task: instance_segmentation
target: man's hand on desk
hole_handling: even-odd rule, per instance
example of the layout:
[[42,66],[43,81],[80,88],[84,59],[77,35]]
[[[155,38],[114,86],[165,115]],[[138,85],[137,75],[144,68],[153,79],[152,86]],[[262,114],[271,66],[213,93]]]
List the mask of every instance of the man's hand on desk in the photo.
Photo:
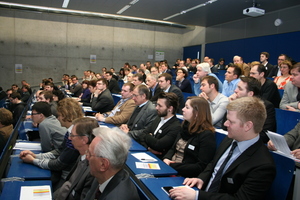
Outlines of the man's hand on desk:
[[291,153],[295,158],[300,159],[300,149],[296,149],[296,150],[291,151]]
[[286,106],[286,109],[290,111],[296,111],[296,109],[294,107],[290,106]]
[[34,158],[37,156],[32,152],[29,150],[24,150],[26,151],[22,151],[19,156],[22,160],[22,157],[26,157],[28,155],[32,156]]
[[128,124],[123,124],[119,127],[123,132],[128,133],[130,131],[127,125]]
[[194,187],[195,186],[200,189],[202,188],[204,182],[200,179],[198,178],[186,178],[183,183],[185,185],[190,187]]
[[106,121],[103,119],[105,119],[103,115],[104,114],[97,113],[95,116],[98,121]]
[[269,142],[267,144],[268,149],[274,151],[276,151],[277,150],[271,140],[269,140]]
[[196,191],[194,189],[186,187],[177,187],[175,188],[170,190],[170,196],[172,199],[181,200],[195,200],[196,196]]
[[29,163],[33,163],[34,157],[32,155],[28,154],[25,156],[20,158],[24,161],[22,162]]

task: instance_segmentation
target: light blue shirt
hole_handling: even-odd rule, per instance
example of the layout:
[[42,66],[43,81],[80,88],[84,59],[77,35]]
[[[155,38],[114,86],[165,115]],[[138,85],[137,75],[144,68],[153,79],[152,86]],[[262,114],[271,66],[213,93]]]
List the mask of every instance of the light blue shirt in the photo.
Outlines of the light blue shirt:
[[[200,89],[201,85],[199,84],[201,84],[200,80],[198,83],[194,83],[194,92],[196,95],[197,97],[202,91]],[[212,76],[216,78],[218,81],[219,86],[218,90],[221,94],[223,89],[223,85],[222,83],[217,76],[213,73],[209,73],[208,76]]]
[[226,80],[224,80],[222,94],[228,97],[233,94],[235,89],[236,89],[238,82],[239,84],[240,78],[237,79],[235,79],[230,82],[229,82]]
[[[224,169],[223,174],[224,174],[229,167],[242,153],[259,140],[259,134],[254,138],[249,140],[238,142],[237,140],[237,146],[234,150],[232,156],[227,163]],[[232,145],[230,145],[220,158],[217,163],[215,167],[209,182],[207,186],[205,191],[207,191],[209,188],[214,178],[222,164],[226,158],[227,157]],[[233,140],[232,142],[234,142]]]

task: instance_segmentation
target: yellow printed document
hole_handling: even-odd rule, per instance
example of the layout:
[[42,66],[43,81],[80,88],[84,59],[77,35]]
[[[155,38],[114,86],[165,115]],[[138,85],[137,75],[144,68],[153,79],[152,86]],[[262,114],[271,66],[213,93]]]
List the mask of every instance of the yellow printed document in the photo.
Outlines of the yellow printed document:
[[20,200],[52,200],[51,189],[49,185],[45,185],[43,186],[23,186],[21,187]]

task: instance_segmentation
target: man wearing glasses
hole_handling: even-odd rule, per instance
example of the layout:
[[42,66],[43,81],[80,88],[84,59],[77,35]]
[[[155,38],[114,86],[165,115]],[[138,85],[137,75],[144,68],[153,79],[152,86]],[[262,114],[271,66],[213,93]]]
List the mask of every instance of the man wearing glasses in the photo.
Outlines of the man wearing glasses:
[[99,126],[96,120],[91,118],[79,118],[73,121],[73,126],[71,134],[70,132],[69,138],[76,149],[79,151],[80,155],[78,158],[77,163],[72,169],[66,179],[64,183],[54,194],[54,199],[60,200],[67,199],[84,199],[94,179],[94,178],[90,173],[90,169],[86,154],[92,141],[94,137],[93,133],[93,129],[97,128]]
[[43,152],[47,152],[57,148],[61,145],[64,139],[64,136],[67,130],[66,128],[61,126],[60,122],[56,119],[56,117],[52,115],[51,108],[51,106],[46,102],[37,102],[33,105],[32,110],[32,119],[33,123],[38,124],[39,124],[39,132],[41,143],[41,148]]
[[93,133],[95,137],[92,142],[86,155],[89,162],[90,168],[90,173],[96,178],[92,184],[91,188],[87,194],[85,200],[97,199],[98,200],[103,199],[116,200],[114,199],[131,200],[138,200],[140,199],[135,186],[131,180],[128,172],[123,169],[124,164],[125,164],[131,143],[131,139],[127,135],[123,133],[117,128],[110,129],[106,127],[102,127],[94,129]]
[[132,95],[132,98],[137,106],[133,112],[130,118],[127,123],[128,124],[121,124],[120,129],[134,138],[138,138],[136,137],[141,134],[151,123],[155,118],[157,114],[156,111],[155,107],[149,99],[150,95],[149,89],[144,85],[139,85],[134,88]]

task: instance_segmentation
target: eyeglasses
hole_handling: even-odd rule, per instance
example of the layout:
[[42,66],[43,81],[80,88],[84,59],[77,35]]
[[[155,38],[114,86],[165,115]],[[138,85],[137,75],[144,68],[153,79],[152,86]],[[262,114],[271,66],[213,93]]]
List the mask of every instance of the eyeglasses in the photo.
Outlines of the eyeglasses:
[[31,115],[37,115],[42,113],[31,113]]
[[74,137],[80,137],[82,135],[75,135],[71,133],[70,132],[69,137],[73,138]]

